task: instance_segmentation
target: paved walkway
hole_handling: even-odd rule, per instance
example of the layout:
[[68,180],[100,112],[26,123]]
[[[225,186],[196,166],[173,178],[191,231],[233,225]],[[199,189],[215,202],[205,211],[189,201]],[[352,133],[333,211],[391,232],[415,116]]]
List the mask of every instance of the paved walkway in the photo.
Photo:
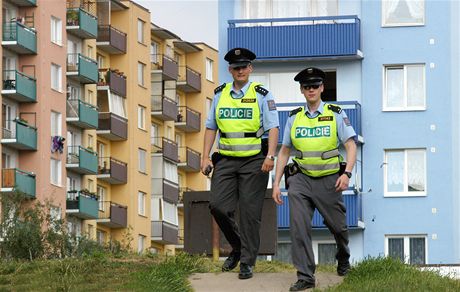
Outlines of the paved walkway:
[[[284,292],[289,290],[290,285],[297,280],[295,272],[287,273],[255,273],[253,278],[245,280],[238,280],[238,273],[229,272],[231,273],[199,273],[193,274],[188,278],[195,292],[253,292],[257,291],[272,292]],[[336,285],[342,282],[343,278],[331,273],[316,273],[316,288],[324,289],[330,286]]]

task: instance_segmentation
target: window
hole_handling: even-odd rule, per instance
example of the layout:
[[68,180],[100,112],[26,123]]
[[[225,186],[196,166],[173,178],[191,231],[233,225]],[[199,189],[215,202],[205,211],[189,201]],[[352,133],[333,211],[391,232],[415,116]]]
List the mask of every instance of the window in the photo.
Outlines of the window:
[[126,99],[112,92],[111,91],[109,98],[109,104],[110,112],[122,117],[127,118],[126,111],[126,107],[125,102],[126,104]]
[[156,42],[152,42],[151,45],[150,50],[151,62],[154,63],[158,63],[159,57],[159,44]]
[[60,222],[59,222],[62,218],[62,213],[61,208],[57,207],[52,207],[51,205],[49,214],[50,216],[50,226],[55,232],[59,232],[58,227],[59,229]]
[[138,128],[141,129],[145,130],[145,107],[144,107],[140,105],[138,107]]
[[140,19],[138,19],[137,24],[137,38],[138,42],[143,44],[144,42],[144,30],[145,22]]
[[383,110],[398,110],[402,111],[409,110],[422,110],[426,109],[425,100],[425,64],[415,64],[413,65],[397,65],[385,66],[384,81]]
[[92,179],[88,179],[88,184],[87,182],[88,190],[91,192],[93,192],[94,182]]
[[105,232],[101,230],[98,229],[97,232],[97,240],[98,244],[103,245],[105,242]]
[[88,135],[88,145],[89,147],[93,147],[94,140],[93,135]]
[[426,149],[404,149],[400,150],[385,150],[385,156],[384,160],[385,170],[384,174],[385,188],[384,192],[385,196],[422,196],[426,195]]
[[139,235],[138,238],[138,252],[139,254],[143,253],[144,249],[144,243],[146,236],[143,235]]
[[382,2],[382,26],[409,26],[424,25],[424,0],[386,0]]
[[159,136],[159,126],[156,124],[152,123],[151,126],[151,143],[152,145],[160,147],[161,145],[161,140]]
[[50,163],[50,180],[52,184],[59,186],[61,185],[61,160],[51,158]]
[[51,111],[51,136],[62,136],[62,126],[61,128],[62,120],[61,122],[62,117],[61,113],[57,112]]
[[145,207],[146,193],[139,191],[138,194],[138,214],[144,216],[145,216]]
[[212,82],[213,80],[213,60],[206,58],[206,79]]
[[161,202],[162,201],[161,197],[153,196],[151,196],[151,220],[154,221],[158,221],[162,220],[161,216],[162,212],[161,207],[162,207]]
[[139,148],[138,151],[138,160],[139,158],[138,168],[139,172],[144,173],[146,173],[146,150]]
[[92,90],[88,90],[87,98],[86,102],[90,104],[94,105],[94,92]]
[[164,162],[163,166],[164,166],[163,172],[164,174],[164,178],[168,180],[173,183],[178,183],[178,177],[177,166],[176,164],[165,161]]
[[62,45],[62,23],[61,19],[51,16],[51,42],[56,43],[54,44]]
[[91,58],[93,58],[93,56],[94,50],[92,46],[88,45],[87,48],[87,56]]
[[167,202],[163,200],[163,220],[174,225],[178,225],[177,210],[177,206],[174,204]]
[[337,264],[336,263],[336,259],[335,257],[337,249],[335,243],[318,243],[318,264],[333,265]]
[[209,115],[209,112],[211,108],[212,103],[212,99],[208,97],[206,97],[206,102],[205,107],[207,115]]
[[92,224],[88,224],[87,227],[87,236],[89,239],[93,239],[94,230],[94,226]]
[[62,90],[62,69],[59,65],[52,63],[51,66],[51,88],[55,90],[60,91]]
[[140,86],[144,86],[145,82],[144,78],[145,64],[144,64],[140,62],[138,62],[138,83]]
[[105,60],[104,56],[100,55],[101,54],[96,54],[96,58],[98,65],[98,69],[100,69],[104,68],[105,61],[104,58]]
[[426,264],[426,235],[388,235],[385,239],[385,255],[398,259],[408,264]]
[[285,0],[269,0],[265,1],[243,0],[242,2],[243,15],[245,19],[272,18],[290,18],[295,17],[318,16],[335,16],[338,12],[338,7],[337,0],[306,0],[308,1],[300,0],[290,0],[287,6]]
[[106,192],[105,188],[99,185],[97,187],[97,191],[99,206],[99,211],[105,212],[106,211],[105,208]]

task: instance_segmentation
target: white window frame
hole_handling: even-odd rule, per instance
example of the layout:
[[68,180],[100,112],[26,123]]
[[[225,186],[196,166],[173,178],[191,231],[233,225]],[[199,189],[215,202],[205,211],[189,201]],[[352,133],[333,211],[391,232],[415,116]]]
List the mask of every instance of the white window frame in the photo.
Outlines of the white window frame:
[[146,107],[142,106],[143,105],[138,105],[138,128],[144,130],[146,130],[145,126],[146,124],[145,114],[146,112]]
[[146,238],[146,236],[139,234],[138,237],[138,253],[141,254],[143,253],[145,246],[144,242]]
[[[383,65],[383,91],[382,98],[383,96],[382,107],[382,111],[421,111],[426,110],[426,68],[425,64],[422,63],[418,64],[403,64]],[[387,88],[388,84],[387,79],[387,69],[402,69],[404,77],[403,83],[403,92],[404,96],[402,97],[404,101],[403,100],[404,105],[401,107],[391,107],[387,106]],[[423,100],[423,106],[407,106],[408,99],[407,92],[408,85],[407,74],[407,69],[410,67],[422,67],[423,89],[422,88],[423,96],[421,97]]]
[[138,149],[138,171],[142,173],[146,174],[146,167],[147,163],[146,162],[147,154],[145,149],[139,148]]
[[106,191],[105,187],[101,186],[102,185],[97,185],[98,204],[98,210],[102,212],[108,211],[109,210],[105,210],[105,208],[104,204],[106,200]]
[[60,18],[53,16],[51,16],[50,25],[51,23],[51,32],[50,39],[51,37],[51,42],[60,46],[62,46],[62,21]]
[[147,194],[141,191],[138,191],[138,215],[145,216],[145,211],[146,195]]
[[[178,216],[177,205],[175,204],[170,203],[162,199],[161,198],[162,208],[162,217],[163,221],[167,222],[176,226],[178,226]],[[174,212],[174,218],[168,218],[166,215],[168,211],[167,210],[168,208],[172,208],[171,210],[175,211]]]
[[404,260],[406,264],[410,264],[410,239],[413,238],[423,238],[425,241],[425,264],[428,264],[428,245],[427,234],[400,234],[402,235],[395,234],[397,235],[394,234],[390,235],[385,235],[384,250],[384,252],[385,256],[389,256],[389,239],[392,238],[403,238],[404,242]]
[[51,88],[59,92],[62,92],[62,68],[60,65],[53,63],[51,63]]
[[143,20],[139,19],[137,21],[137,41],[142,44],[144,44],[144,34],[145,22]]
[[145,80],[144,76],[145,70],[146,65],[144,63],[140,62],[138,62],[138,85],[142,86],[143,88],[145,85]]
[[61,186],[62,182],[62,164],[61,160],[52,158],[50,160],[50,183],[57,186]]
[[62,136],[62,114],[58,112],[52,111],[51,110],[50,120],[51,136]]
[[[424,26],[425,24],[425,10],[426,12],[425,5],[426,0],[420,0],[423,6],[423,18],[421,23],[414,22],[412,23],[386,23],[386,15],[388,11],[388,5],[389,5],[391,1],[389,0],[384,0],[380,2],[382,2],[381,17],[381,23],[382,27],[391,27],[412,26]],[[415,0],[411,0],[409,1],[413,1]]]
[[153,41],[152,40],[150,47],[150,61],[153,63],[158,64],[159,56],[160,46],[157,42]]
[[[406,149],[384,149],[384,164],[383,162],[384,168],[384,197],[412,197],[427,196],[427,165],[426,152],[426,148],[408,148]],[[425,186],[424,191],[416,191],[408,192],[408,179],[407,152],[410,151],[424,151],[424,163],[425,169],[424,178]],[[387,183],[388,181],[388,175],[387,152],[400,152],[404,152],[404,175],[403,179],[404,187],[404,191],[400,192],[389,192]]]
[[214,61],[208,58],[206,58],[206,79],[209,81],[213,82],[213,65]]

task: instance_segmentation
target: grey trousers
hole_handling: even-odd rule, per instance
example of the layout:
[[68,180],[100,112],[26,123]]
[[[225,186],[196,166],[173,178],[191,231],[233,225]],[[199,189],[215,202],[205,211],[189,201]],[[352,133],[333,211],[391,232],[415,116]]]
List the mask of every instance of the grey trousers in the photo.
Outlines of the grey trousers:
[[315,207],[323,217],[325,224],[334,236],[337,246],[337,252],[336,257],[339,263],[348,262],[350,255],[348,244],[348,229],[346,223],[346,211],[341,192],[335,192],[335,183],[338,178],[338,174],[326,176],[321,178],[312,178],[300,173],[299,173],[288,178],[289,186],[288,192],[290,213],[290,232],[292,244],[292,257],[293,263],[297,270],[297,278],[313,283],[315,282],[315,263],[312,245],[312,219]]
[[[260,240],[259,231],[260,227],[263,203],[268,180],[268,173],[261,172],[261,167],[265,158],[263,154],[259,154],[254,156],[243,158],[239,158],[223,157],[215,166],[211,182],[211,195],[209,208],[217,223],[235,252],[241,252],[241,262],[253,266],[255,263],[259,248]],[[239,213],[239,226],[235,217],[235,212],[238,205]]]

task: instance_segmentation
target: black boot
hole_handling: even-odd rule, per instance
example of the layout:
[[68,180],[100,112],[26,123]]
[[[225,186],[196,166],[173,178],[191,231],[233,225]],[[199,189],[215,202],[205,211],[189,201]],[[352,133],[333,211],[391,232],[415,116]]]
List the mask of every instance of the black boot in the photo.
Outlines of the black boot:
[[222,271],[225,272],[233,270],[238,264],[241,254],[240,252],[236,252],[232,251],[229,256],[225,261],[222,267]]

